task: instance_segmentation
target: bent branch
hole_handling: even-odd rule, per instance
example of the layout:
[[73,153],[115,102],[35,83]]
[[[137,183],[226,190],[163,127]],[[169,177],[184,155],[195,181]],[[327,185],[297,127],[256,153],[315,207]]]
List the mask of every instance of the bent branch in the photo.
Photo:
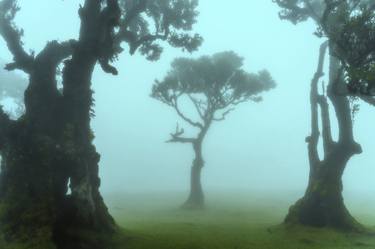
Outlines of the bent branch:
[[185,121],[191,125],[198,128],[203,129],[203,125],[199,122],[195,122],[191,119],[184,115],[181,111],[178,106],[178,102],[177,99],[175,99],[172,104],[172,105],[176,111],[179,116]]
[[178,125],[179,124],[177,124],[175,133],[171,133],[171,139],[165,142],[170,143],[193,143],[197,140],[193,138],[180,137],[184,134],[184,129],[182,128],[180,129]]
[[34,60],[33,55],[30,55],[24,50],[23,45],[21,38],[24,32],[15,27],[13,20],[18,10],[15,0],[3,0],[0,4],[0,34],[5,41],[9,50],[13,56],[14,62],[6,65],[5,69],[10,71],[13,70],[18,69],[22,70],[27,73],[31,71],[33,64]]
[[53,41],[49,42],[36,58],[36,60],[47,62],[51,65],[53,66],[57,66],[59,64],[65,59],[72,55],[74,49],[74,45],[77,44],[77,40],[70,40],[63,42],[59,43],[58,41]]

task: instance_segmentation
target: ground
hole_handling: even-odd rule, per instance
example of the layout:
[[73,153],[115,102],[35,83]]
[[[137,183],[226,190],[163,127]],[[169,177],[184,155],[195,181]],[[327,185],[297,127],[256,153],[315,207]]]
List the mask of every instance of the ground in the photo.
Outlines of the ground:
[[[166,194],[106,194],[106,199],[111,211],[126,237],[120,236],[116,237],[118,249],[244,249],[350,249],[375,248],[375,236],[338,233],[328,229],[315,229],[300,227],[287,228],[279,225],[287,211],[288,207],[299,194],[294,193],[286,194],[257,194],[232,192],[224,194],[211,194],[208,200],[207,209],[199,211],[188,211],[179,209],[178,205],[183,202],[184,193]],[[347,197],[348,207],[358,220],[369,227],[375,226],[375,204],[373,200],[368,201],[365,196],[359,197]],[[123,248],[122,244],[127,244]]]

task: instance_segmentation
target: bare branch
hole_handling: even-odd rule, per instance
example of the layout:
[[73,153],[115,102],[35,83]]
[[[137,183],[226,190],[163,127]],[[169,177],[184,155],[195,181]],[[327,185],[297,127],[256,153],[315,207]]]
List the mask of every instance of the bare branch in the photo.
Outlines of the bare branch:
[[317,97],[318,101],[318,102],[321,109],[322,127],[322,132],[323,144],[325,155],[326,155],[331,151],[334,144],[335,144],[332,137],[331,126],[330,116],[329,111],[329,107],[328,102],[326,97],[322,95],[321,95]]
[[339,66],[341,65],[338,59],[332,56],[331,55],[330,64],[330,81],[327,92],[335,110],[338,122],[339,128],[339,142],[345,141],[346,142],[353,142],[354,138],[350,104],[347,96],[340,96],[335,93],[337,89],[344,85],[343,78],[343,68]]
[[188,95],[190,99],[193,103],[199,115],[202,119],[203,120],[205,120],[206,116],[204,112],[205,112],[207,111],[207,108],[206,111],[204,109],[202,106],[202,103],[197,99],[191,96],[191,94],[188,94]]
[[227,110],[223,113],[222,113],[221,117],[218,118],[214,117],[213,116],[213,121],[221,121],[225,120],[226,116],[231,112],[234,111],[234,108],[231,108]]
[[36,60],[46,62],[53,66],[56,66],[62,62],[63,60],[72,55],[74,47],[74,45],[78,42],[75,40],[69,40],[64,42],[60,43],[56,41],[52,41],[48,43],[44,49],[40,52],[36,58]]
[[344,145],[349,148],[347,151],[348,154],[361,154],[362,150],[361,146],[355,142],[354,137],[353,130],[352,111],[350,105],[349,100],[347,96],[340,96],[334,93],[336,88],[337,90],[340,86],[345,85],[343,78],[343,67],[340,66],[339,60],[335,57],[331,56],[330,65],[330,83],[328,89],[327,94],[332,103],[335,110],[339,128],[339,135],[338,144]]
[[33,64],[34,60],[33,56],[25,52],[21,38],[23,34],[23,31],[16,28],[13,22],[16,12],[19,10],[16,4],[16,0],[3,0],[0,4],[0,34],[5,41],[10,52],[12,53],[14,62],[4,67],[8,70],[20,69],[27,73],[31,71]]
[[203,129],[203,125],[199,122],[195,122],[191,119],[184,115],[181,111],[178,106],[178,103],[177,98],[175,98],[172,104],[172,105],[180,117],[185,121],[191,125],[198,128]]
[[311,170],[313,170],[320,161],[317,147],[320,134],[318,122],[318,84],[319,80],[323,75],[323,70],[326,51],[328,46],[328,42],[324,42],[320,47],[319,60],[317,70],[311,82],[310,100],[311,108],[311,132],[310,136],[305,139],[308,144],[308,150]]
[[197,139],[191,138],[182,137],[180,136],[184,134],[184,129],[182,128],[180,129],[178,124],[177,122],[176,129],[175,133],[171,133],[171,139],[166,142],[169,143],[194,143],[196,140]]

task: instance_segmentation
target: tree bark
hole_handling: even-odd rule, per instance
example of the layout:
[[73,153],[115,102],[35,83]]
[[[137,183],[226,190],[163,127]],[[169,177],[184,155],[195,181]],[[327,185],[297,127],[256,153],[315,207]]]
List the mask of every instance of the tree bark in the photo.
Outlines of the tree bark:
[[[90,117],[92,102],[91,79],[94,68],[98,60],[98,51],[101,33],[100,24],[101,4],[99,0],[86,1],[80,12],[82,20],[80,39],[77,44],[50,42],[46,48],[28,63],[26,72],[30,75],[29,85],[25,93],[26,114],[18,120],[13,122],[7,119],[0,108],[0,152],[2,157],[0,179],[0,230],[9,244],[16,243],[26,248],[61,249],[101,249],[108,247],[101,242],[102,234],[110,234],[115,231],[116,226],[105,205],[99,191],[100,181],[98,174],[98,165],[100,157],[92,143],[93,135],[90,126]],[[63,78],[64,92],[60,93],[57,88],[56,79],[56,67],[70,54],[73,58],[65,63]],[[100,238],[93,240],[84,236],[88,233],[94,238]],[[68,187],[72,189],[72,195],[67,195]],[[70,179],[71,185],[67,186]]]
[[201,173],[202,169],[204,166],[204,162],[202,154],[202,141],[197,141],[193,143],[193,146],[195,154],[195,158],[193,162],[193,164],[191,168],[190,185],[190,192],[189,196],[187,200],[183,205],[183,208],[190,209],[200,209],[204,207],[204,195],[201,182]]
[[[93,142],[94,137],[90,125],[93,102],[93,93],[91,89],[91,82],[92,74],[97,63],[102,33],[101,5],[100,1],[86,1],[85,5],[81,11],[81,29],[79,41],[76,45],[71,59],[65,62],[63,77],[64,114],[66,118],[64,130],[68,132],[68,140],[72,142],[73,146],[69,158],[69,171],[71,194],[65,198],[64,207],[57,222],[58,236],[57,240],[61,249],[68,249],[73,246],[65,242],[77,240],[77,234],[68,233],[73,229],[86,230],[96,233],[113,233],[116,228],[115,222],[110,215],[101,195],[99,190],[100,186],[99,167],[100,156],[97,152]],[[90,248],[101,248],[94,244],[89,244]]]
[[64,153],[60,141],[61,116],[59,114],[59,104],[62,98],[58,93],[54,79],[54,70],[41,60],[36,60],[30,78],[30,82],[25,94],[26,114],[18,120],[13,122],[7,141],[1,149],[2,159],[0,179],[0,220],[1,228],[6,240],[10,242],[23,240],[30,249],[35,242],[42,248],[54,248],[53,236],[55,224],[63,198],[67,191],[68,176],[64,162]]
[[291,207],[287,216],[284,222],[291,224],[299,224],[317,227],[331,227],[344,230],[353,231],[358,231],[362,229],[361,225],[352,217],[345,206],[342,194],[343,187],[342,180],[343,171],[347,163],[351,156],[340,156],[343,155],[348,155],[349,148],[337,147],[324,161],[319,164],[318,168],[313,175],[310,175],[310,180],[306,191],[304,197]]
[[[327,94],[335,110],[339,128],[339,137],[337,142],[332,140],[331,130],[328,101],[326,96],[319,94],[317,88],[319,80],[323,74],[323,66],[326,49],[328,44],[324,43],[321,48],[318,69],[312,81],[311,86],[310,100],[311,104],[311,134],[306,140],[308,144],[310,171],[308,187],[303,198],[290,208],[288,215],[285,219],[285,223],[290,224],[299,224],[318,227],[330,227],[343,230],[355,231],[359,231],[363,229],[361,225],[352,217],[345,206],[342,194],[343,187],[342,178],[347,163],[353,155],[361,153],[361,146],[354,141],[350,106],[347,97],[334,95],[334,88],[342,84],[342,75],[337,58],[331,57],[330,62],[330,79]],[[322,132],[321,136],[323,141],[324,155],[322,160],[319,158],[317,146],[320,135],[318,123],[318,110],[319,106],[321,110]]]
[[190,193],[187,201],[183,204],[183,208],[188,209],[200,209],[204,208],[205,204],[205,200],[202,186],[201,181],[201,172],[204,166],[204,162],[202,148],[203,142],[210,127],[213,121],[214,113],[209,113],[206,118],[204,124],[201,128],[201,130],[196,139],[192,143],[195,155],[195,158],[191,169],[190,184]]

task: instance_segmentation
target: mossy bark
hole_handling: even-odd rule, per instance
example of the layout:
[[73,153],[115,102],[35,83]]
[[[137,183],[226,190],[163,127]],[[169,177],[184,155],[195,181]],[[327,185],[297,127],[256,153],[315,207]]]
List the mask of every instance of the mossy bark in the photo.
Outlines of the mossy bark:
[[[100,194],[99,162],[100,157],[92,143],[93,135],[90,126],[90,117],[92,102],[91,79],[94,68],[98,60],[97,50],[102,30],[98,29],[101,6],[99,1],[86,1],[85,6],[81,8],[82,16],[81,34],[78,43],[70,47],[72,58],[65,62],[65,69],[63,73],[63,94],[57,89],[56,76],[56,69],[61,60],[68,56],[60,56],[61,50],[57,42],[51,42],[32,62],[29,85],[25,93],[26,112],[19,120],[10,122],[12,127],[5,129],[2,122],[0,126],[0,149],[2,160],[0,178],[0,231],[3,238],[9,245],[16,244],[29,249],[86,249],[104,249],[103,244],[99,242],[100,238],[109,237],[116,231],[116,225],[109,213]],[[86,237],[88,233],[98,240],[91,240]],[[0,119],[5,119],[1,112]],[[68,187],[72,193],[68,195]]]
[[342,193],[343,189],[342,176],[348,158],[339,158],[346,153],[338,148],[336,152],[331,154],[330,158],[328,158],[318,166],[316,170],[310,176],[310,180],[306,191],[304,197],[291,207],[287,216],[284,221],[289,224],[299,224],[317,227],[330,227],[342,230],[351,231],[361,231],[363,228],[350,214],[345,205]]
[[[362,152],[361,146],[354,141],[352,121],[350,105],[347,97],[335,95],[335,89],[343,84],[343,77],[338,60],[331,56],[330,61],[330,81],[327,90],[327,96],[318,93],[318,83],[323,74],[323,68],[326,51],[330,44],[326,42],[321,46],[318,69],[313,78],[311,85],[310,99],[311,107],[311,134],[307,139],[310,170],[308,187],[303,198],[290,208],[288,215],[285,219],[285,223],[290,224],[300,224],[319,227],[330,227],[342,230],[358,231],[362,230],[362,226],[352,217],[345,206],[342,194],[343,186],[342,177],[347,164],[351,157]],[[331,102],[335,111],[339,129],[339,134],[338,141],[333,140],[331,132],[331,125],[328,102],[328,98]],[[323,158],[321,159],[318,152],[318,142],[320,137],[323,141]],[[322,124],[322,132],[319,131],[319,107],[320,109],[320,117]]]

